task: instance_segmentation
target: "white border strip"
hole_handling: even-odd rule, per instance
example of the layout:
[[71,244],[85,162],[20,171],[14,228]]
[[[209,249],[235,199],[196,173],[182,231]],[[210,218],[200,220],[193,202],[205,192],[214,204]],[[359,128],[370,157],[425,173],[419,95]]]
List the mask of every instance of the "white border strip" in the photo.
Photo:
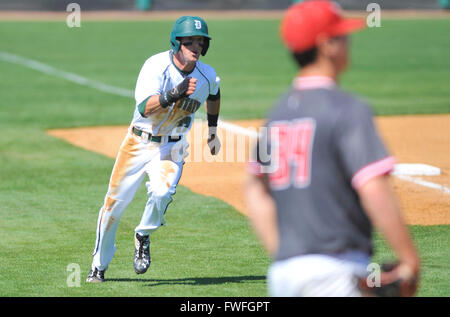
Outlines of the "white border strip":
[[[134,92],[131,90],[110,85],[100,82],[72,73],[57,69],[49,65],[17,55],[2,51],[0,51],[0,60],[27,67],[46,74],[61,78],[74,83],[96,89],[103,92],[125,97],[129,97],[134,98]],[[394,175],[397,177],[404,180],[412,182],[416,184],[430,188],[436,189],[446,194],[450,194],[450,189],[441,185],[404,175]],[[225,121],[219,120],[221,127],[237,134],[242,134],[254,138],[258,136],[257,132],[239,126]]]

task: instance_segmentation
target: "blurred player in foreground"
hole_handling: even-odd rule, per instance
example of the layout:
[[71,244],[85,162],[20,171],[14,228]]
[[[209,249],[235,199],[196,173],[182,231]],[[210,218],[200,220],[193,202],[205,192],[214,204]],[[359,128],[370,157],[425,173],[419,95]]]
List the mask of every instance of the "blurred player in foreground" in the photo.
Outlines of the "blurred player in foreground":
[[[288,8],[281,25],[281,37],[300,67],[300,73],[294,80],[291,88],[280,100],[268,116],[266,133],[261,134],[258,144],[256,162],[250,163],[245,195],[252,225],[267,251],[274,259],[268,273],[269,296],[358,296],[375,294],[389,285],[395,292],[391,295],[411,296],[416,292],[419,273],[419,258],[401,215],[401,211],[388,182],[389,172],[394,168],[394,159],[387,152],[376,130],[370,109],[362,100],[343,91],[338,86],[339,75],[347,68],[349,52],[349,33],[365,28],[363,20],[343,18],[337,5],[328,1],[306,1]],[[382,273],[378,284],[367,286],[368,267],[373,250],[372,233],[373,224],[380,232],[398,257],[398,263],[388,272]]]

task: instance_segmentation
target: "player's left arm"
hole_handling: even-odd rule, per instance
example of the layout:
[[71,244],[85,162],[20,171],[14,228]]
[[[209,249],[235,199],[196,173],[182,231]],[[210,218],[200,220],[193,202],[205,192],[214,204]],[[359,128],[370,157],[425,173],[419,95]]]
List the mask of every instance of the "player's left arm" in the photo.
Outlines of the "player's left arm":
[[399,259],[397,267],[390,272],[382,275],[382,283],[388,284],[398,279],[401,287],[405,289],[401,294],[405,296],[412,296],[416,290],[420,267],[420,259],[402,216],[400,205],[388,180],[388,174],[393,170],[395,159],[389,155],[381,138],[376,128],[371,109],[367,106],[360,105],[340,114],[347,119],[338,121],[346,123],[336,128],[334,135],[336,139],[334,143],[337,147],[339,155],[339,160],[342,164],[343,172],[349,180],[356,193],[366,214],[370,221],[380,232]]
[[420,265],[420,259],[418,254],[403,218],[400,206],[388,180],[388,175],[383,175],[372,178],[356,189],[365,211],[370,220],[379,230],[398,257],[398,265],[389,273],[384,274],[385,281],[381,282],[388,284],[397,280],[399,281],[401,290],[400,296],[412,296],[416,292],[419,277]]
[[210,147],[210,151],[212,155],[217,155],[221,147],[221,143],[219,138],[217,135],[217,131],[218,119],[220,111],[220,91],[219,89],[216,95],[209,95],[205,105],[207,115],[208,125],[208,146]]

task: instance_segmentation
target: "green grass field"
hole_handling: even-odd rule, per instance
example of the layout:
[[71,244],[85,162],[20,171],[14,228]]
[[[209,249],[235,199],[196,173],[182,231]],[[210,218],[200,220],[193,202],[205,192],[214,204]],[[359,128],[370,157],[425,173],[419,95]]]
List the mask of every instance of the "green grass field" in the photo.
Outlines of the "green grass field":
[[[45,129],[105,125],[125,125],[131,121],[134,104],[132,99],[102,92],[21,66],[0,60],[0,296],[224,296],[229,297],[252,296],[266,296],[265,276],[269,261],[254,236],[245,217],[225,203],[215,198],[198,196],[180,185],[166,215],[168,226],[160,229],[152,237],[152,267],[145,275],[137,276],[132,268],[133,244],[133,230],[140,218],[146,198],[143,186],[121,220],[117,236],[117,253],[107,272],[108,284],[88,285],[83,282],[90,267],[98,211],[102,203],[114,160],[75,147],[46,135]],[[450,107],[450,60],[449,19],[383,21],[383,27],[365,30],[353,37],[352,69],[342,79],[342,86],[363,96],[373,104],[376,114],[450,113]],[[1,52],[11,53],[104,83],[133,90],[140,67],[148,56],[167,49],[172,20],[149,22],[82,22],[82,27],[69,29],[64,22],[0,22]],[[276,99],[290,84],[297,70],[278,40],[278,21],[210,20],[209,26],[213,41],[204,61],[214,66],[222,80],[222,119],[243,119],[262,118]],[[450,296],[450,274],[448,268],[450,249],[450,226],[412,226],[411,231],[421,253],[423,264],[422,284],[418,296]],[[81,287],[68,287],[66,282],[70,273],[66,269],[73,262],[81,267]],[[374,260],[381,261],[392,256],[382,239],[376,235],[376,252]]]

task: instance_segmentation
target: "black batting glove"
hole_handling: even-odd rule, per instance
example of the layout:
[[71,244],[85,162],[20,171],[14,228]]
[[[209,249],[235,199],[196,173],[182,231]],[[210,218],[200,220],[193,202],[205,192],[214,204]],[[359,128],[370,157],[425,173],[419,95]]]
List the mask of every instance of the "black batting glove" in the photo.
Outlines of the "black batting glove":
[[176,101],[185,96],[186,93],[189,86],[189,81],[192,77],[186,77],[182,82],[175,87],[168,91],[160,95],[159,100],[161,107],[165,108],[169,106],[172,103]]

